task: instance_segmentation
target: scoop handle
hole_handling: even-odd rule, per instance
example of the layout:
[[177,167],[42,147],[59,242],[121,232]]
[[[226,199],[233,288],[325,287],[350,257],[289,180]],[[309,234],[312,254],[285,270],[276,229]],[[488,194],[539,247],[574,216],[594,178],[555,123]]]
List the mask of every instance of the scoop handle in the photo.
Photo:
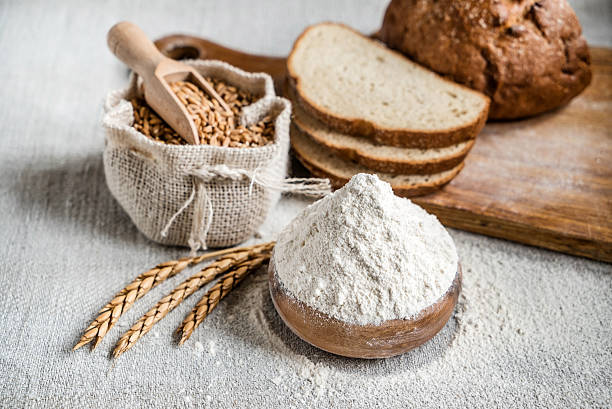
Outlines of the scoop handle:
[[142,77],[148,77],[154,73],[156,68],[160,62],[167,58],[161,54],[153,43],[139,27],[132,23],[124,21],[116,24],[109,30],[107,37],[107,43],[109,48],[112,53]]

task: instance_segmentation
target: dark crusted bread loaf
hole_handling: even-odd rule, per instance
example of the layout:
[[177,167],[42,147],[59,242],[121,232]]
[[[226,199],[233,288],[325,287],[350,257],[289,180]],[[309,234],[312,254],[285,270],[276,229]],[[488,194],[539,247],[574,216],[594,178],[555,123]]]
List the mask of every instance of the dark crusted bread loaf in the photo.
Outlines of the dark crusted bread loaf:
[[577,95],[590,83],[591,77],[589,53],[578,19],[566,0],[467,0],[463,1],[445,0],[392,0],[386,12],[379,37],[391,47],[400,50],[416,61],[435,71],[492,97],[489,118],[508,119],[531,116],[561,106]]

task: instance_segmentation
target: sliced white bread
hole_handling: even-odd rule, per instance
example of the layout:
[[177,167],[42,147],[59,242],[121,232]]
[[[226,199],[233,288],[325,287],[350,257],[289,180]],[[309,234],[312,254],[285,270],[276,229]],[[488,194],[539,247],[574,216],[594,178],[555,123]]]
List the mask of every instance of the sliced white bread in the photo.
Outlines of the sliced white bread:
[[382,144],[414,148],[424,148],[445,147],[475,138],[484,125],[488,114],[489,100],[485,95],[449,81],[414,63],[402,55],[344,25],[329,23],[324,23],[308,27],[296,41],[287,62],[288,74],[290,86],[295,88],[298,99],[307,112],[339,132],[354,135],[367,136]]
[[380,179],[390,183],[395,193],[404,197],[411,197],[430,193],[452,180],[460,171],[463,167],[463,162],[450,170],[428,175],[400,175],[374,171],[354,162],[337,157],[328,149],[316,143],[293,125],[291,131],[291,139],[293,151],[302,164],[316,177],[328,178],[334,188],[339,188],[349,181],[352,176],[358,173],[376,173]]
[[302,107],[292,97],[293,107],[293,122],[300,131],[306,134],[315,142],[329,149],[335,154],[342,158],[354,161],[366,167],[376,171],[389,173],[422,174],[431,174],[454,168],[462,162],[474,144],[473,139],[442,148],[422,149],[397,147],[377,144],[367,137],[348,135],[331,129],[312,116],[306,113]]

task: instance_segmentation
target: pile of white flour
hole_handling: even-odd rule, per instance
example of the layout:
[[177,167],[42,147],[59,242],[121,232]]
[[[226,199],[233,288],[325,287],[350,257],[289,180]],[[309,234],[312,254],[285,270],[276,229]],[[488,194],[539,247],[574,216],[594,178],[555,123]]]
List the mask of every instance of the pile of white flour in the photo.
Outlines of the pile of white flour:
[[279,234],[274,253],[274,261],[279,280],[292,296],[317,310],[348,323],[361,325],[378,324],[385,320],[407,318],[416,315],[424,308],[436,302],[450,287],[457,271],[458,257],[452,238],[436,218],[409,200],[395,196],[389,184],[380,180],[375,175],[357,174],[341,189],[306,208]]

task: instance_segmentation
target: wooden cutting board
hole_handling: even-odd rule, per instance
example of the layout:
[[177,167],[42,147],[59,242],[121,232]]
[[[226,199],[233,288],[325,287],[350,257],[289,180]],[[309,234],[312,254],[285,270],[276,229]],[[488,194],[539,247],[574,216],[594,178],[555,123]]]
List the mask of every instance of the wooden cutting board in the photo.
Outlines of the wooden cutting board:
[[[487,123],[467,159],[465,168],[453,181],[437,193],[413,199],[417,203],[436,215],[447,226],[604,261],[612,262],[612,49],[591,48],[594,78],[587,90],[567,106],[551,113],[520,121]],[[219,59],[248,71],[261,71],[269,73],[274,79],[278,89],[282,89],[285,73],[285,58],[279,58],[251,55],[226,48],[200,38],[181,35],[163,37],[155,43],[161,51],[173,58]]]

